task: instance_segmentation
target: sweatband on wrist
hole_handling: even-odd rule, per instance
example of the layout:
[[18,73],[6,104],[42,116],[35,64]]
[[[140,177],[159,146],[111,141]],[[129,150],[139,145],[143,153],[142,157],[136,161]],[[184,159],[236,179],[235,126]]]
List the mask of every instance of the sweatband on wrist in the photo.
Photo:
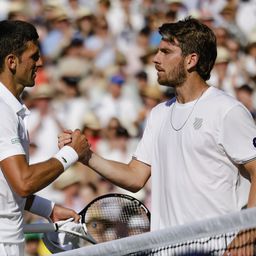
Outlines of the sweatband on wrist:
[[64,172],[67,169],[76,162],[77,162],[78,158],[79,158],[77,153],[72,147],[68,146],[65,146],[57,152],[53,157],[60,161],[64,168]]
[[49,200],[36,195],[35,194],[33,202],[29,210],[30,212],[43,217],[48,218],[49,218],[51,214],[54,207],[55,203]]

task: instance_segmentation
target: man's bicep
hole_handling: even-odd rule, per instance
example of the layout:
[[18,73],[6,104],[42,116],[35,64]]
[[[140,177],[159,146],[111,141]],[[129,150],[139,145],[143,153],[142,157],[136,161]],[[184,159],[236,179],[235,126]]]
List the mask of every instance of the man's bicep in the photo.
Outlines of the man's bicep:
[[1,171],[2,171],[8,183],[16,193],[20,194],[21,190],[23,187],[22,180],[23,182],[23,177],[24,173],[21,172],[26,172],[26,170],[28,166],[25,155],[15,155],[6,158],[0,162]]

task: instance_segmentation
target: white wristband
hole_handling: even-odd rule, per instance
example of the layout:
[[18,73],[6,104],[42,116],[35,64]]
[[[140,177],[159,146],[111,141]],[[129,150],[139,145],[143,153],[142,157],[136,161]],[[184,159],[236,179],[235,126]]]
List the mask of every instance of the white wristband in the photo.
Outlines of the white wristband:
[[48,218],[49,218],[51,214],[54,207],[55,203],[49,200],[36,195],[35,194],[33,202],[29,210],[30,212],[43,217]]
[[76,162],[77,162],[78,158],[79,158],[77,153],[72,147],[68,146],[65,146],[57,152],[53,157],[60,161],[64,168],[64,172],[67,169]]

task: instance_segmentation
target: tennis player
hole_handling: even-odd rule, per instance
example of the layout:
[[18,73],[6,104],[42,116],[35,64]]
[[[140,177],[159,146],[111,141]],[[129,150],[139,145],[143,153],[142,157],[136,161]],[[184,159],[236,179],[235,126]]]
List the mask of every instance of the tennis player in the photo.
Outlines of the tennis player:
[[36,71],[42,64],[42,60],[40,56],[38,44],[38,35],[35,28],[31,24],[20,21],[1,21],[0,26],[0,136],[0,217],[0,255],[17,256],[24,254],[23,215],[24,208],[29,211],[36,214],[55,221],[72,217],[78,222],[79,217],[77,213],[70,209],[65,208],[39,196],[35,196],[32,194],[46,186],[61,174],[66,169],[80,158],[84,157],[86,150],[85,138],[77,129],[72,136],[72,142],[68,147],[64,147],[52,158],[47,161],[29,166],[29,140],[26,125],[26,121],[29,111],[20,99],[20,95],[25,87],[32,87],[35,83]]
[[[176,23],[163,24],[159,29],[162,39],[154,59],[159,84],[175,88],[176,97],[166,102],[161,103],[152,110],[142,138],[130,163],[126,164],[106,160],[91,151],[87,152],[87,157],[83,162],[100,174],[117,185],[134,192],[142,188],[152,174],[152,218],[151,229],[155,230],[208,218],[240,210],[242,205],[239,201],[239,184],[243,173],[251,181],[250,190],[247,194],[247,207],[254,207],[256,202],[256,128],[250,112],[238,101],[217,88],[209,86],[206,81],[210,78],[210,73],[214,65],[217,53],[215,35],[207,26],[192,18],[187,18]],[[70,142],[68,135],[62,134],[60,142],[65,143]]]

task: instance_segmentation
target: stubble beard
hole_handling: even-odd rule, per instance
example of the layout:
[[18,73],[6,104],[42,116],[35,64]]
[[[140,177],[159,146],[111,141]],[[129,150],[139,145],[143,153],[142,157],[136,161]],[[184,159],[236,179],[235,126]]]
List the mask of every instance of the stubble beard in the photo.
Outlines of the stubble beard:
[[170,87],[174,87],[174,88],[179,86],[185,82],[187,78],[187,75],[184,66],[184,59],[182,59],[176,67],[172,70],[164,77],[162,77],[158,76],[158,82],[161,86],[162,85]]

